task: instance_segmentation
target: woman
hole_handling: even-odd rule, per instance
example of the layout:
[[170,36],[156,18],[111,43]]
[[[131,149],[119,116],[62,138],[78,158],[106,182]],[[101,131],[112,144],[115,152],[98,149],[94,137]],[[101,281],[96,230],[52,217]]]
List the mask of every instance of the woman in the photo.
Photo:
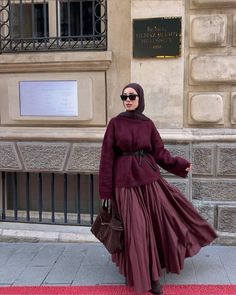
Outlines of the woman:
[[124,252],[113,254],[112,258],[119,268],[120,272],[125,276],[129,286],[133,286],[136,292],[150,291],[154,294],[161,294],[162,290],[159,281],[163,267],[168,272],[179,273],[183,267],[185,258],[196,254],[201,248],[214,240],[216,236],[214,231],[206,221],[202,219],[192,205],[177,188],[171,185],[161,177],[159,168],[157,164],[169,172],[184,178],[191,169],[191,164],[183,158],[170,156],[169,151],[165,149],[161,138],[154,124],[149,118],[142,114],[144,110],[144,95],[142,87],[138,84],[132,83],[124,87],[121,96],[125,111],[110,120],[104,137],[101,156],[99,179],[99,191],[101,199],[111,199],[115,198],[120,216],[124,225],[125,245]]

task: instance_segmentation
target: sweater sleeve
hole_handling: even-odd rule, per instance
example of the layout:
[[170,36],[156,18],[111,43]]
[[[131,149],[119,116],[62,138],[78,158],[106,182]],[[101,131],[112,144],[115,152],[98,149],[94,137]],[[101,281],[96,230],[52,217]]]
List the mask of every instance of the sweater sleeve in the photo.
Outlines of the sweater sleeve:
[[169,172],[178,176],[182,177],[186,177],[188,173],[189,172],[185,170],[190,166],[190,162],[182,158],[177,156],[175,157],[172,156],[169,151],[165,148],[162,140],[161,137],[154,124],[153,123],[152,132],[152,150],[153,156],[157,163],[159,165],[164,169]]
[[115,154],[114,149],[115,138],[114,135],[114,126],[111,119],[108,125],[105,133],[102,146],[100,163],[99,174],[99,194],[101,199],[111,199],[113,194],[113,167]]

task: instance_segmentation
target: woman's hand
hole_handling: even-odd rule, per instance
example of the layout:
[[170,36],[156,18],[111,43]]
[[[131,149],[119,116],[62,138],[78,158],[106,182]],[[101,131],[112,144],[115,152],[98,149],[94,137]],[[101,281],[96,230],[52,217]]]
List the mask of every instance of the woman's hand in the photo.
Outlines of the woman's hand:
[[192,164],[189,164],[191,165],[187,168],[185,170],[189,172],[190,171],[192,171]]

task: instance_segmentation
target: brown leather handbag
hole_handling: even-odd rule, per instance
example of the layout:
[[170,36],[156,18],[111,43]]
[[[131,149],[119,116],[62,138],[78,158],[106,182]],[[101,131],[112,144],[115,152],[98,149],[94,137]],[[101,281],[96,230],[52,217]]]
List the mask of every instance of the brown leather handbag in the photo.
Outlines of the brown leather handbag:
[[117,207],[116,206],[115,201],[111,201],[111,208],[108,208],[108,200],[104,200],[101,209],[94,222],[91,228],[91,231],[98,240],[103,243],[106,248],[108,252],[112,254],[120,252],[124,249],[124,229],[121,221],[118,215]]

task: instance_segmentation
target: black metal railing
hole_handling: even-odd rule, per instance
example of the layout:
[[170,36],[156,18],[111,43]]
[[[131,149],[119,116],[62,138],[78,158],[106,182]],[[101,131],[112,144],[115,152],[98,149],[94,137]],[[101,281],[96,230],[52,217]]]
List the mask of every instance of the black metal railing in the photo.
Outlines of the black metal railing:
[[0,53],[9,52],[45,51],[58,50],[106,50],[107,46],[107,0],[42,0],[38,1],[32,0],[3,0],[0,3]]
[[91,225],[94,219],[94,215],[98,212],[100,204],[98,197],[97,186],[97,175],[65,174],[17,172],[1,172],[1,212],[0,221],[6,221],[27,222],[53,224],[68,224]]

